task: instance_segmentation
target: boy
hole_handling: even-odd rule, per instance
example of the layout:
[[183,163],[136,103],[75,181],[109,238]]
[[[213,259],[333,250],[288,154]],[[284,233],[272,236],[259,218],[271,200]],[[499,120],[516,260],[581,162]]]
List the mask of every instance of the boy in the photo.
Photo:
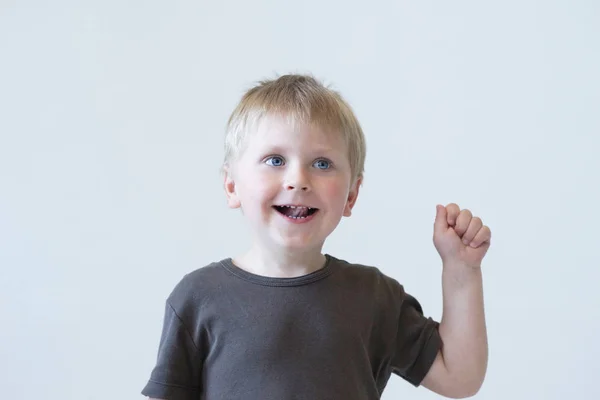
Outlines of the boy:
[[366,142],[356,117],[341,96],[308,76],[290,75],[263,82],[246,93],[231,116],[227,128],[224,168],[224,185],[228,206],[241,209],[253,231],[253,243],[245,254],[215,262],[190,273],[179,282],[167,300],[157,362],[142,393],[151,398],[170,400],[214,399],[239,400],[333,399],[348,400],[379,399],[392,372],[415,386],[422,386],[453,399],[470,396],[478,391],[484,379],[487,362],[487,345],[480,264],[490,244],[491,230],[467,210],[460,210],[456,204],[437,206],[433,240],[443,262],[443,317],[440,323],[424,316],[419,302],[404,291],[403,286],[374,267],[351,263],[321,252],[324,242],[344,216],[349,218],[362,184]]

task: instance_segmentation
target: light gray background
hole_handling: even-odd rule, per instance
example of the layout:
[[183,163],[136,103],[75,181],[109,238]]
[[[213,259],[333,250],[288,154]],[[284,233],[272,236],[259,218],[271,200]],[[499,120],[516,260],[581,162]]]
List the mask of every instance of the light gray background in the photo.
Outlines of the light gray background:
[[[600,164],[599,4],[594,1],[322,1],[287,2],[263,1],[1,1],[0,15],[0,391],[5,399],[136,399],[154,365],[166,296],[186,272],[245,249],[248,235],[238,212],[227,210],[219,176],[224,122],[242,93],[257,80],[289,72],[311,72],[344,94],[361,120],[368,139],[366,180],[353,217],[343,221],[324,249],[336,256],[377,266],[404,284],[422,303],[428,316],[441,317],[441,262],[431,240],[436,203],[456,202],[479,216],[493,229],[493,244],[483,264],[490,353],[487,381],[476,399],[598,399],[600,312],[599,284]],[[383,399],[433,399],[437,396],[392,377]]]

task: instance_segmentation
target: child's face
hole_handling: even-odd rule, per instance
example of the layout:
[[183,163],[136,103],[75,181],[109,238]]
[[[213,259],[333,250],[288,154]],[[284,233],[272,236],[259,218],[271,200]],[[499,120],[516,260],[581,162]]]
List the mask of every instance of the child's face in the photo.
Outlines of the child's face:
[[315,127],[300,125],[294,130],[281,118],[270,117],[264,119],[256,132],[248,137],[245,150],[226,173],[225,186],[229,206],[233,208],[241,207],[259,240],[265,245],[299,250],[320,249],[328,235],[335,229],[343,216],[349,216],[358,194],[359,181],[352,184],[347,147],[340,133],[325,132]]

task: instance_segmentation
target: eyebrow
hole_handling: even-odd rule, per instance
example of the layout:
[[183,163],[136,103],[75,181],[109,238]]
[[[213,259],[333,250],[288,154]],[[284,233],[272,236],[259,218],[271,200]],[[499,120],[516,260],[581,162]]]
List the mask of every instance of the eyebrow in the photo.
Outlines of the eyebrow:
[[[263,148],[263,152],[267,152],[280,153],[286,152],[287,149],[283,146],[279,145],[267,145]],[[336,147],[326,146],[320,146],[310,150],[312,151],[310,152],[319,153],[323,153],[327,154],[336,151]]]

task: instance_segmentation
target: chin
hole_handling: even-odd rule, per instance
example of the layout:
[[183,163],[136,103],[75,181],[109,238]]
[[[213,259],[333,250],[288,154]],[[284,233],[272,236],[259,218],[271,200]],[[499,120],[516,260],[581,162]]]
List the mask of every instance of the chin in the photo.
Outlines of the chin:
[[313,238],[286,238],[280,237],[276,242],[278,246],[284,249],[291,251],[298,251],[303,250],[303,251],[317,248],[321,248],[324,242],[316,240]]

